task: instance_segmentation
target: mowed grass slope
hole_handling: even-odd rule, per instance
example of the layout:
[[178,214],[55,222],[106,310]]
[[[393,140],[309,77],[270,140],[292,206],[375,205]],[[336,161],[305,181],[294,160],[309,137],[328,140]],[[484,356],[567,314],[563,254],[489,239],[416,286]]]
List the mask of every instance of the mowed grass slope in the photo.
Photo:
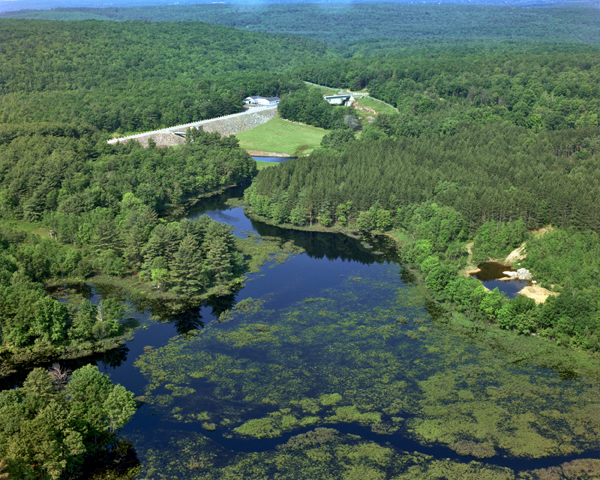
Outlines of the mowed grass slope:
[[365,97],[357,99],[357,103],[371,108],[379,113],[392,114],[396,114],[397,112],[395,109],[389,106],[382,102],[371,97]]
[[328,132],[324,129],[306,125],[300,125],[286,121],[277,116],[265,124],[235,135],[239,141],[240,147],[246,150],[252,150],[264,152],[283,153],[294,156],[306,154],[310,153],[319,146],[322,138]]
[[266,168],[279,165],[281,163],[275,162],[271,162],[261,161],[257,160],[256,163],[257,168],[260,170],[264,168]]

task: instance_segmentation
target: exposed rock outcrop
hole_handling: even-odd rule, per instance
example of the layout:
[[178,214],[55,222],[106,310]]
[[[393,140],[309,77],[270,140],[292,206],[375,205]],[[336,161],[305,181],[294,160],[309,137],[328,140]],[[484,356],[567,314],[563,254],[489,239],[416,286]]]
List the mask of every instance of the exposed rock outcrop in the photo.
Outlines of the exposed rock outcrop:
[[506,276],[521,280],[529,280],[533,279],[531,274],[528,270],[524,268],[521,268],[516,271],[504,271],[503,274],[508,275]]

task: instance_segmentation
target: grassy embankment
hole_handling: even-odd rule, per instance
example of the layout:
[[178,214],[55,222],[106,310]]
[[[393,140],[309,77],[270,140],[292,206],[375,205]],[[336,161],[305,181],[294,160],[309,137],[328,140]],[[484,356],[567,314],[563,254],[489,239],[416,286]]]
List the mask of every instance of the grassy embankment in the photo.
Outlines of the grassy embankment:
[[360,105],[371,108],[378,113],[394,114],[398,112],[393,108],[379,100],[375,99],[372,97],[363,97],[358,99],[356,103]]
[[278,162],[258,161],[257,159],[256,163],[258,170],[269,167],[278,165]]
[[[355,103],[354,107],[361,112],[360,115],[362,117],[361,124],[363,128],[367,126],[372,119],[368,109],[374,110],[374,116],[381,113],[388,114],[394,114],[398,113],[397,110],[390,106],[380,100],[368,96],[364,97],[357,96],[355,99]],[[319,86],[306,82],[309,89],[318,91],[324,95],[334,95],[343,92],[348,92],[348,89],[337,89],[323,86]],[[357,93],[364,93],[368,94],[367,90],[364,89]],[[360,130],[357,135],[360,135]],[[370,119],[366,117],[371,117]]]
[[246,150],[286,154],[292,156],[305,155],[310,153],[319,147],[322,138],[327,132],[326,130],[312,126],[296,124],[291,122],[285,121],[278,116],[268,122],[252,129],[235,135],[240,143],[240,147]]

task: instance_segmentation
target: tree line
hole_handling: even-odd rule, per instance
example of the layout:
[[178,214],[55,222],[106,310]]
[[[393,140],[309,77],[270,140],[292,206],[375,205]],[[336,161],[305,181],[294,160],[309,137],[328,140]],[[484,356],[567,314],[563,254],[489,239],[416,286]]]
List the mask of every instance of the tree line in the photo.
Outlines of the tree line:
[[507,122],[538,132],[542,130],[561,130],[567,128],[581,128],[599,125],[600,103],[600,63],[598,59],[598,47],[558,47],[555,52],[542,54],[533,52],[527,47],[515,48],[502,54],[485,55],[481,53],[454,55],[446,51],[435,54],[390,55],[371,58],[354,58],[346,61],[324,62],[304,67],[297,72],[305,80],[336,88],[367,89],[371,95],[397,107],[401,114],[389,123],[387,134],[396,136],[451,135],[460,124],[483,124]]
[[41,122],[87,124],[108,132],[124,132],[145,131],[240,112],[243,98],[250,95],[275,96],[295,90],[302,83],[283,72],[291,67],[328,56],[325,45],[313,40],[247,32],[201,23],[96,22],[56,22],[0,19],[0,63],[4,66],[0,72],[0,123]]
[[[379,230],[391,228],[399,208],[428,201],[451,207],[460,212],[467,223],[467,233],[472,234],[486,221],[508,222],[522,218],[529,230],[549,224],[598,231],[600,227],[600,180],[596,166],[600,143],[599,127],[534,134],[526,128],[507,124],[461,127],[454,135],[390,138],[378,127],[386,121],[379,115],[374,123],[363,132],[359,141],[348,135],[338,151],[333,148],[322,149],[307,157],[261,171],[252,187],[246,191],[245,198],[255,213],[271,218],[277,223],[292,223],[298,225],[352,223],[367,231],[378,225]],[[338,133],[333,133],[323,139],[326,144]]]
[[480,46],[498,40],[525,42],[599,43],[597,9],[588,4],[563,4],[543,6],[538,2],[535,8],[502,5],[416,4],[369,2],[353,4],[351,8],[344,4],[327,3],[318,5],[293,3],[265,4],[211,4],[127,7],[113,8],[58,8],[50,10],[12,12],[3,14],[7,17],[32,18],[54,20],[79,20],[90,19],[122,21],[181,22],[206,22],[248,31],[277,33],[312,38],[326,43],[332,48],[346,56],[397,52],[415,47],[432,49],[442,44],[445,49],[452,49],[468,40]]
[[[13,125],[2,128],[0,148],[1,219],[6,223],[0,245],[0,331],[2,344],[23,347],[50,345],[56,347],[83,346],[123,334],[121,306],[107,299],[97,306],[85,301],[80,305],[69,306],[50,298],[44,290],[44,283],[52,279],[71,278],[85,279],[93,274],[117,276],[140,272],[139,280],[173,297],[191,299],[203,294],[213,285],[229,286],[242,274],[243,256],[237,249],[230,227],[203,216],[197,220],[170,221],[159,216],[167,211],[171,217],[183,214],[186,198],[212,192],[230,184],[250,179],[256,172],[255,160],[239,148],[235,139],[195,130],[187,138],[187,143],[176,149],[142,148],[138,142],[110,145],[88,129],[61,125]],[[45,238],[10,227],[10,221],[33,221],[50,229],[54,238]]]

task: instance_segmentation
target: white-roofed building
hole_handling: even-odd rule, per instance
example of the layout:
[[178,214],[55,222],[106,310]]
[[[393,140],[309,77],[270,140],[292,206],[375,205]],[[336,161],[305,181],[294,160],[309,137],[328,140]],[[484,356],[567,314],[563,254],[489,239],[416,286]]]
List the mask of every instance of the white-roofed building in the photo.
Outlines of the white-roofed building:
[[277,105],[280,101],[279,97],[270,97],[252,96],[244,98],[244,104],[248,105],[261,106],[272,106]]

